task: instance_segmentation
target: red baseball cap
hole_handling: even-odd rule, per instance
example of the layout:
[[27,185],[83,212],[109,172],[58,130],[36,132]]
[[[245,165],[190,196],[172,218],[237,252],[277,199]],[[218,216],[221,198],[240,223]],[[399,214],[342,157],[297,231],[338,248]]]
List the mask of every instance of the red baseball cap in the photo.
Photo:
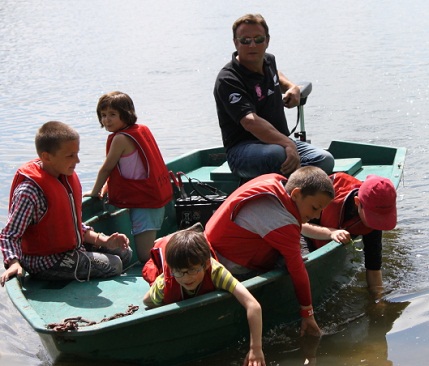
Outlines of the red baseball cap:
[[396,227],[397,219],[396,198],[397,196],[395,187],[389,179],[374,175],[368,175],[366,179],[359,188],[358,195],[366,221],[369,227],[378,230],[391,230]]

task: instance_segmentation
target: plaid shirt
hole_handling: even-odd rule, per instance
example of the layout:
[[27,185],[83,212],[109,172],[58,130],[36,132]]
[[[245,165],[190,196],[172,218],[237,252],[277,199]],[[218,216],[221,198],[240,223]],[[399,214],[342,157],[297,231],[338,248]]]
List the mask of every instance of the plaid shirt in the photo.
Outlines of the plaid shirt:
[[[50,268],[63,258],[64,253],[61,253],[44,256],[25,255],[22,253],[21,238],[29,225],[38,223],[43,217],[47,210],[47,202],[42,190],[31,180],[26,179],[20,184],[16,188],[13,193],[11,204],[6,225],[0,234],[0,245],[4,260],[5,268],[8,268],[10,262],[14,259],[18,259],[22,267],[30,273],[36,273]],[[82,223],[83,232],[85,233],[90,228]],[[85,250],[82,244],[76,249]]]

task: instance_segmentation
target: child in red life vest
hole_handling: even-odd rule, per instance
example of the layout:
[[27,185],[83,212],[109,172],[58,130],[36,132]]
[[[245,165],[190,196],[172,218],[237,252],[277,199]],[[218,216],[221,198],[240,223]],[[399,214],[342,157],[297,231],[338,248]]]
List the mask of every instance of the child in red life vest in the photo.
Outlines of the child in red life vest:
[[321,211],[334,199],[334,188],[327,174],[319,168],[306,165],[292,173],[289,179],[274,173],[260,176],[237,188],[213,214],[205,227],[206,238],[215,251],[221,263],[238,279],[246,279],[278,267],[280,261],[284,259],[284,265],[289,272],[300,307],[301,323],[301,335],[321,336],[321,331],[314,316],[309,276],[301,254],[301,247],[300,243],[302,224],[320,216]]
[[129,208],[136,251],[138,259],[143,263],[148,260],[157,232],[161,227],[164,218],[165,206],[172,198],[172,188],[168,171],[158,146],[151,132],[147,126],[138,124],[133,102],[127,94],[116,91],[104,95],[100,98],[97,107],[97,114],[101,127],[112,133],[108,136],[106,148],[106,159],[100,169],[92,191],[84,195],[94,197],[102,197],[105,192],[104,185],[107,180],[108,203],[123,208]]
[[80,181],[75,171],[76,166],[80,161],[78,156],[80,143],[79,135],[73,128],[59,121],[50,121],[41,126],[36,135],[35,142],[38,158],[24,164],[17,171],[13,180],[10,195],[8,220],[0,235],[0,247],[3,254],[6,271],[0,277],[1,287],[13,276],[22,277],[24,268],[33,278],[48,280],[77,280],[81,282],[97,277],[104,278],[119,275],[131,260],[132,252],[128,245],[129,241],[126,235],[117,233],[107,236],[94,232],[93,228],[82,223],[82,193]]
[[257,364],[265,365],[264,355],[262,349],[262,317],[261,308],[258,302],[244,286],[232,276],[228,270],[210,255],[211,251],[203,233],[190,230],[182,230],[165,239],[165,256],[166,262],[162,267],[164,272],[158,276],[148,292],[144,296],[143,303],[149,307],[155,307],[179,301],[220,289],[230,292],[246,309],[250,332],[250,348],[243,365]]
[[396,199],[397,195],[395,187],[389,179],[374,175],[368,175],[363,182],[352,176],[345,173],[337,173],[330,176],[335,190],[335,199],[323,210],[319,220],[304,225],[302,229],[306,231],[307,242],[310,250],[314,250],[333,240],[347,244],[352,236],[362,235],[364,250],[366,273],[366,279],[370,292],[379,297],[382,292],[382,274],[381,270],[382,258],[382,231],[391,230],[396,226],[397,218]]

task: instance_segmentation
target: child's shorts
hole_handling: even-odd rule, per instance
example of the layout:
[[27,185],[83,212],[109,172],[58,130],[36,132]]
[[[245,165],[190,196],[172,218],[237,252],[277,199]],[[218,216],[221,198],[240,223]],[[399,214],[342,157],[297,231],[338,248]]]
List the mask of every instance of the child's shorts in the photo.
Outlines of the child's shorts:
[[145,231],[154,230],[160,230],[164,219],[165,207],[160,208],[130,208],[130,216],[132,224],[132,234],[135,235],[139,234]]

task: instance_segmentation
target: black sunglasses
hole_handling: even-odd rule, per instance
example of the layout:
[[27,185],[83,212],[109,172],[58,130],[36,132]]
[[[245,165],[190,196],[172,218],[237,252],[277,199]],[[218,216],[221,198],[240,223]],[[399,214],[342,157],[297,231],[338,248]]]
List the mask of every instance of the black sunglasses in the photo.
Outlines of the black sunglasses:
[[264,36],[258,36],[256,37],[238,37],[236,38],[241,44],[246,45],[250,45],[253,40],[255,44],[259,44],[263,43],[266,39],[268,37]]

